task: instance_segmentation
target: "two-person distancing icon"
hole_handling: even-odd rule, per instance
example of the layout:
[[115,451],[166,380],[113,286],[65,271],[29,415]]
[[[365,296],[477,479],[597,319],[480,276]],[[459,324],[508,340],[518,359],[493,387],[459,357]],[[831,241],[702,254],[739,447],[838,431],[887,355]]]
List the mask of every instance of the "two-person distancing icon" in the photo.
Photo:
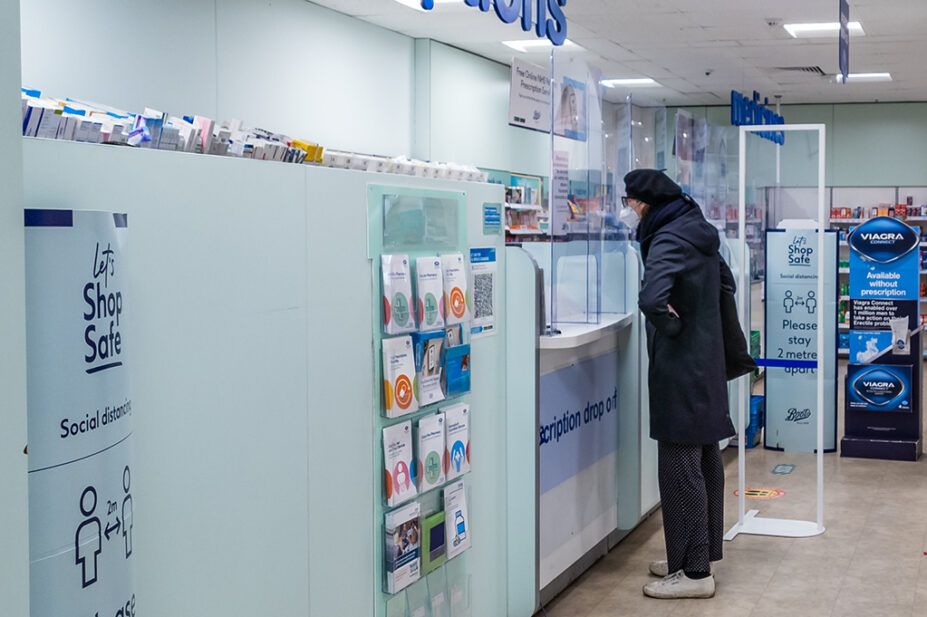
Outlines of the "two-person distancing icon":
[[122,485],[124,492],[121,509],[122,519],[119,518],[116,502],[111,502],[109,510],[104,515],[116,513],[115,522],[104,526],[96,512],[98,501],[97,489],[91,485],[84,488],[79,501],[80,510],[84,518],[77,528],[75,535],[75,564],[81,567],[82,587],[86,588],[98,581],[98,560],[103,548],[103,539],[109,540],[117,536],[120,529],[124,544],[126,560],[132,553],[132,533],[134,525],[133,500],[130,492],[131,478],[129,467],[125,466],[123,473]]
[[817,304],[816,293],[813,291],[808,291],[807,297],[798,296],[794,298],[792,290],[786,290],[783,302],[783,307],[786,313],[790,314],[799,307],[804,307],[810,315],[816,313]]

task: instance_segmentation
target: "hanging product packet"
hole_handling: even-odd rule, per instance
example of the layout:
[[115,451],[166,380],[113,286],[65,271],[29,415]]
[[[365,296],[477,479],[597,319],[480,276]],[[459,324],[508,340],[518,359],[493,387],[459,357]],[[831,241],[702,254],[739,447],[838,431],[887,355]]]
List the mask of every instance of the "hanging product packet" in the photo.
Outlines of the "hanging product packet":
[[442,409],[445,415],[446,437],[445,463],[446,467],[446,481],[452,480],[470,471],[469,410],[469,403],[460,403]]
[[444,490],[444,500],[447,535],[447,559],[450,560],[469,548],[471,544],[469,518],[467,506],[465,485],[463,480],[448,486]]
[[417,477],[419,486],[422,493],[442,485],[445,481],[444,459],[445,445],[445,413],[437,413],[432,415],[427,415],[419,420],[415,432],[417,451]]
[[402,254],[383,254],[381,258],[381,262],[383,293],[383,321],[384,331],[388,334],[396,334],[415,331],[415,321],[412,310],[412,289],[410,264],[408,255]]
[[395,594],[421,578],[421,547],[420,504],[415,501],[405,506],[386,514],[384,527],[385,537],[386,581],[386,592]]
[[403,336],[382,340],[384,400],[385,415],[390,418],[395,418],[417,411],[419,407],[416,391],[416,383],[414,356],[411,336]]
[[441,257],[441,264],[443,272],[446,314],[446,324],[451,325],[470,321],[470,303],[466,262],[462,253],[448,254]]
[[419,329],[424,331],[443,328],[445,323],[445,306],[443,280],[443,275],[440,258],[433,256],[416,258],[416,291],[418,311]]
[[443,329],[435,332],[414,333],[411,335],[413,343],[415,358],[416,382],[415,382],[417,398],[420,406],[426,406],[444,400],[445,396],[442,385],[444,362],[444,352],[445,334]]
[[412,431],[411,422],[406,421],[383,429],[384,472],[387,506],[393,506],[398,505],[415,496],[417,492],[414,475],[412,437]]

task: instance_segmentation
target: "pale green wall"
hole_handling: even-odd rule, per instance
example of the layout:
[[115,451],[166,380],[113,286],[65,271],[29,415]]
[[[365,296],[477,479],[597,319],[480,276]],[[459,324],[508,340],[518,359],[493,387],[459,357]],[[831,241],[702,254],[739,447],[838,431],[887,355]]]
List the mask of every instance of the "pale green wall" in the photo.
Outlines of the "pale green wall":
[[[788,124],[823,123],[827,128],[826,183],[830,186],[927,186],[927,102],[905,103],[837,104],[817,105],[784,105],[781,112]],[[809,186],[816,182],[816,145],[812,148],[801,136],[787,136],[782,155],[782,184],[794,186]],[[729,126],[730,112],[727,106],[712,107],[690,107],[684,108],[697,117],[706,117],[712,125]],[[773,150],[764,148],[764,165],[768,160],[774,178],[774,160],[766,155]],[[668,110],[669,123],[672,127],[676,109]],[[672,147],[672,137],[670,133],[668,147]]]
[[[438,161],[451,161],[548,177],[550,166],[550,138],[548,134],[507,125],[511,67],[430,40],[428,68],[428,94],[427,109],[417,108],[416,115],[429,112],[431,121],[429,128],[415,127],[419,133],[412,142],[422,146],[415,155]],[[423,45],[416,45],[416,80],[421,79]],[[430,133],[423,136],[420,130],[425,130]]]
[[24,249],[22,202],[22,166],[20,88],[20,63],[19,2],[0,2],[0,145],[0,188],[0,278],[3,282],[3,292],[0,296],[0,339],[4,353],[0,359],[0,391],[3,397],[0,406],[0,482],[3,496],[3,512],[0,516],[0,605],[5,615],[27,616],[29,612],[29,589],[27,458],[23,452],[27,437],[26,412]]

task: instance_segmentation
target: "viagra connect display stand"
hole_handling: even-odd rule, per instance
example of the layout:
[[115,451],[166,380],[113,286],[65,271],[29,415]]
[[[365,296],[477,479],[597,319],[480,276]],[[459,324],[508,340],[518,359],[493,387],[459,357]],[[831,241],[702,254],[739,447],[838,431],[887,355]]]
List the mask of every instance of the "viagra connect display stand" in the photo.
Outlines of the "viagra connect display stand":
[[[817,521],[808,521],[758,517],[759,510],[746,511],[746,473],[745,464],[746,420],[744,410],[741,406],[738,416],[738,521],[723,538],[729,542],[741,534],[746,534],[791,537],[810,537],[824,533],[823,488],[824,426],[821,415],[817,414],[816,431],[817,493]],[[797,124],[793,125],[776,125],[773,130],[789,132],[817,132],[818,142],[818,221],[810,221],[810,228],[815,230],[817,255],[825,255],[825,231],[829,226],[825,196],[826,126],[822,124]],[[764,133],[771,130],[769,126],[741,126],[739,130],[739,238],[745,238],[746,204],[746,158],[748,133]],[[817,410],[825,409],[825,379],[822,367],[825,359],[824,336],[817,336],[816,360],[792,361],[792,365],[817,369]],[[817,298],[824,298],[825,259],[817,259]],[[738,299],[741,306],[745,306],[749,285],[740,284],[738,288]],[[749,382],[749,375],[738,379],[740,398],[744,398]],[[824,333],[824,311],[818,311],[816,321],[818,333]],[[749,315],[744,311],[741,315],[743,331],[749,332]],[[758,364],[769,366],[778,366],[776,359],[758,359]],[[749,263],[745,242],[741,263]]]
[[847,236],[850,254],[850,342],[845,394],[845,436],[841,443],[841,456],[917,461],[922,451],[921,431],[922,355],[919,322],[920,231],[892,217],[875,217],[856,228]]

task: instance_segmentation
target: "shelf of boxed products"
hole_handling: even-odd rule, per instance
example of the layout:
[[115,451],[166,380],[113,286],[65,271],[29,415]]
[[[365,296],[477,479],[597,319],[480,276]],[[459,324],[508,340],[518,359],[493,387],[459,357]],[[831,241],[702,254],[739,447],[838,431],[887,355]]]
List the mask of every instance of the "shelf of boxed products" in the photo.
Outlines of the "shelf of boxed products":
[[506,225],[505,232],[514,235],[542,235],[546,233],[545,231],[539,228],[513,228]]
[[[849,225],[858,224],[866,223],[871,218],[852,218],[830,217],[830,223],[833,224]],[[904,217],[894,216],[890,218],[897,218],[902,221],[911,223],[922,222],[927,222],[927,217],[921,216],[916,216]]]
[[539,212],[544,210],[543,206],[536,204],[526,204],[512,203],[506,202],[505,206],[508,209],[526,211],[537,211]]
[[23,136],[121,146],[299,164],[310,164],[328,167],[463,181],[487,182],[488,175],[475,167],[448,163],[418,161],[404,156],[394,157],[376,156],[331,150],[315,143],[260,128],[246,128],[240,120],[218,121],[202,116],[174,116],[147,107],[142,113],[128,112],[111,107],[72,99],[56,99],[42,96],[40,91],[23,89],[21,94]]

